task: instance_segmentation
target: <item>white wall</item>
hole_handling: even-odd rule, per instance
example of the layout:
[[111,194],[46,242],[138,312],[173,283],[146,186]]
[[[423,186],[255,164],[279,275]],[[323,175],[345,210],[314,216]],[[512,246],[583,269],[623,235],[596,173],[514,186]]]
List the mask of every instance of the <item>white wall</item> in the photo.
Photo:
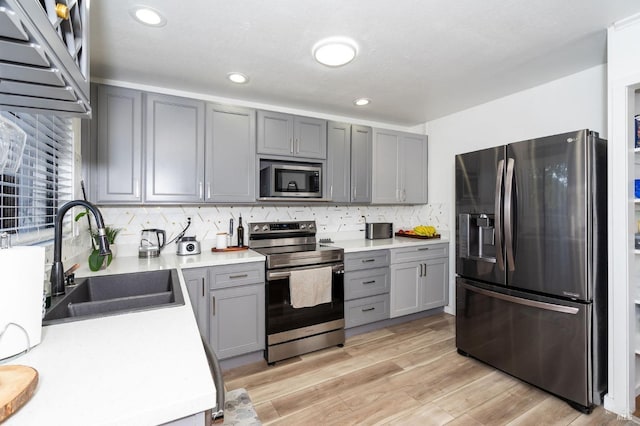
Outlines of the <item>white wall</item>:
[[[448,206],[452,238],[450,251],[455,254],[454,181],[454,159],[457,154],[522,140],[586,128],[597,131],[605,138],[607,134],[606,105],[606,66],[602,65],[558,80],[520,92],[426,123],[429,140],[429,202]],[[452,255],[450,266],[450,305],[446,311],[455,312],[455,260]]]

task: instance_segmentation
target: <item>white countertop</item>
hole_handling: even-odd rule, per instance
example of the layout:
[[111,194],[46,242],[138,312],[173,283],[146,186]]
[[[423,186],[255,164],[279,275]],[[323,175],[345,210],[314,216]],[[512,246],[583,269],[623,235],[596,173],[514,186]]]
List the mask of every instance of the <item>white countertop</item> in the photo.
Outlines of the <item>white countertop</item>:
[[[9,425],[154,425],[171,421],[207,410],[215,405],[216,393],[184,281],[180,272],[180,283],[185,301],[185,305],[64,323],[43,327],[42,342],[26,354],[7,361],[3,365],[29,365],[39,372],[39,381],[32,399],[5,422]],[[240,252],[210,253],[188,256],[165,254],[153,259],[139,259],[135,257],[116,257],[107,269],[94,273],[88,270],[86,259],[78,262],[81,266],[76,272],[77,276],[113,274],[159,269],[184,268],[262,261],[265,257],[249,250]],[[71,266],[73,262],[65,262],[65,268]]]
[[350,253],[374,250],[383,249],[389,249],[416,246],[431,245],[436,244],[449,243],[449,238],[427,239],[420,239],[401,237],[396,237],[388,239],[382,239],[370,240],[363,238],[359,239],[336,241],[328,245],[343,248],[346,253]]

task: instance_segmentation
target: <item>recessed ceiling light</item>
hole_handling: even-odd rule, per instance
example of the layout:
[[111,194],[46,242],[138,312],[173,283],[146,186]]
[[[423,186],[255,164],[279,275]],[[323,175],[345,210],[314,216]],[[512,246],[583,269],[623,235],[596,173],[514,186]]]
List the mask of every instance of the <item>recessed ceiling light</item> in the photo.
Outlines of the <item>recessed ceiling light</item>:
[[346,64],[352,61],[355,57],[357,53],[357,45],[353,40],[343,37],[331,37],[320,41],[313,46],[312,52],[315,59],[322,64],[332,67],[338,67]]
[[227,74],[227,78],[231,81],[238,84],[242,84],[247,83],[249,79],[245,74],[237,72],[232,72]]
[[367,98],[358,98],[353,101],[354,105],[359,106],[364,106],[370,104],[371,100]]
[[145,6],[135,6],[129,10],[131,14],[137,21],[146,25],[160,27],[166,25],[166,18],[162,15],[156,10],[152,8]]

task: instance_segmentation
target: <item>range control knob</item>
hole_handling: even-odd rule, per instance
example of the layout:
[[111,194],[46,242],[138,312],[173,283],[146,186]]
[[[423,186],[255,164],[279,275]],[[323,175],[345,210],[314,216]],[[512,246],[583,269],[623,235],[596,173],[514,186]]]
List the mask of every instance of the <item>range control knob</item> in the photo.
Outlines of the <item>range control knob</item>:
[[254,232],[258,232],[260,228],[259,227],[258,225],[254,225],[253,228],[253,230]]
[[300,229],[304,230],[306,228],[305,224],[300,224]]
[[311,222],[308,226],[309,229],[313,229],[314,228],[314,224],[312,223]]
[[263,225],[262,229],[264,232],[269,231],[269,226],[267,225]]

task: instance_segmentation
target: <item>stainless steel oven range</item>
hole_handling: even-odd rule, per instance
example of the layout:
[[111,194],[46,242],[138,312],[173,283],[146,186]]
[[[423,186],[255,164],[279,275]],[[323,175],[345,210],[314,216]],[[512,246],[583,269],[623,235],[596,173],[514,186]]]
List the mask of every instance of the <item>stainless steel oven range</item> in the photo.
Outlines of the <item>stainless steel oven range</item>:
[[295,221],[297,222],[249,223],[249,247],[266,256],[266,327],[267,345],[264,358],[270,363],[335,345],[342,346],[345,340],[344,325],[344,251],[340,248],[319,246],[316,241],[316,230],[315,221]]

